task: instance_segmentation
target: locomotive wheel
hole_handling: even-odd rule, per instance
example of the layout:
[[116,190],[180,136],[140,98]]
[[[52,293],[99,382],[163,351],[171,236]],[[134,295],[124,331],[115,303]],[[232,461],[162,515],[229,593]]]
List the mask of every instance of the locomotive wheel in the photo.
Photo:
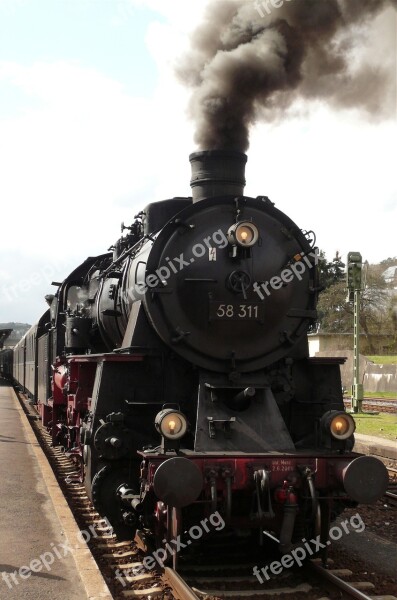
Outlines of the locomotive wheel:
[[120,459],[130,452],[130,431],[120,423],[107,422],[102,424],[96,431],[94,437],[94,445],[100,456],[108,460],[116,460]]
[[135,528],[132,526],[127,526],[122,517],[123,513],[123,508],[117,495],[118,488],[130,480],[130,470],[125,467],[120,467],[116,468],[112,465],[106,465],[96,473],[92,481],[92,498],[94,506],[102,516],[107,518],[114,528],[118,535],[129,538],[133,533]]

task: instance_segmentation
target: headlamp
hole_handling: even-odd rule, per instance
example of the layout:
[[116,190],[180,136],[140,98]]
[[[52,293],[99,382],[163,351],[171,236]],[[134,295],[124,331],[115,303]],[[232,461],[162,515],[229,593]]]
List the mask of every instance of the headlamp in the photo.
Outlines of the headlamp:
[[259,232],[257,227],[252,222],[248,221],[243,221],[238,223],[237,223],[230,227],[227,234],[229,243],[233,245],[237,245],[241,247],[252,247],[258,240],[259,236]]
[[165,409],[158,413],[155,419],[155,426],[158,432],[165,438],[173,440],[177,440],[183,437],[187,431],[188,423],[184,414],[177,410],[171,409]]
[[352,416],[342,411],[328,411],[322,418],[322,425],[326,432],[331,434],[332,437],[337,440],[344,440],[350,437],[354,432],[356,427],[355,422]]

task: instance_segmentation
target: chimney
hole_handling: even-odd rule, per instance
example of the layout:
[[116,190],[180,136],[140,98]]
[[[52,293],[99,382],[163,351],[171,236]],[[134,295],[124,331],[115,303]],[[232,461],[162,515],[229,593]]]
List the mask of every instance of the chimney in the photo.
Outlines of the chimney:
[[193,199],[193,203],[212,197],[230,195],[235,197],[243,195],[245,184],[245,167],[247,160],[246,154],[237,151],[229,150],[212,150],[192,153],[189,158],[192,170],[191,186]]

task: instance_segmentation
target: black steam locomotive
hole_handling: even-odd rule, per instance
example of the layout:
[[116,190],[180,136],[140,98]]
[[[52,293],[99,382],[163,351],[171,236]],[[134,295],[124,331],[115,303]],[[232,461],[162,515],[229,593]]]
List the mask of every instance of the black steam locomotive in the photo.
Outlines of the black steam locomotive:
[[380,461],[352,453],[354,420],[344,412],[340,374],[340,359],[308,357],[307,332],[315,320],[319,287],[313,233],[303,232],[266,197],[244,197],[246,155],[231,151],[208,151],[191,154],[193,198],[175,198],[147,205],[107,254],[89,258],[59,284],[57,294],[45,296],[50,308],[14,349],[14,380],[37,402],[43,423],[52,434],[53,444],[62,446],[79,466],[81,478],[97,510],[130,536],[136,529],[150,531],[159,543],[217,510],[231,529],[242,531],[272,531],[279,539],[281,551],[286,551],[295,538],[319,533],[326,539],[331,518],[355,502],[373,503],[387,488],[387,471]]

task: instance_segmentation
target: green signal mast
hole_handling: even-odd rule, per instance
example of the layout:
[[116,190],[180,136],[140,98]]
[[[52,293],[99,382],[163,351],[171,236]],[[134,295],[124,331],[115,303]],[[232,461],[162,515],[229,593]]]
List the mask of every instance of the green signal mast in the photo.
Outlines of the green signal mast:
[[363,386],[360,382],[359,373],[359,345],[360,325],[359,321],[360,311],[360,300],[362,288],[362,255],[358,252],[349,252],[347,259],[347,287],[348,293],[347,302],[353,303],[354,311],[354,329],[353,333],[354,345],[353,374],[353,380],[351,402],[352,413],[362,412],[363,392]]

